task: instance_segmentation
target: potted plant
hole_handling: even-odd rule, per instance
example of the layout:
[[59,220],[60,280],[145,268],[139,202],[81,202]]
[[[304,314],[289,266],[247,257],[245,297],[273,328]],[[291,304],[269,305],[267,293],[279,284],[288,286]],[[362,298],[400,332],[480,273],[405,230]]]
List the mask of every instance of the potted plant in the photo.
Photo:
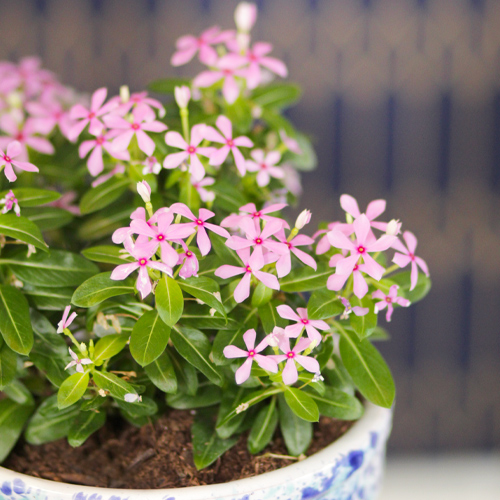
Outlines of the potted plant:
[[[385,210],[385,200],[375,200],[362,214],[354,197],[343,195],[340,200],[346,221],[324,223],[311,237],[304,234],[312,214],[305,209],[291,225],[281,214],[300,194],[299,170],[315,168],[315,157],[309,141],[280,112],[299,98],[298,86],[273,81],[270,76],[287,77],[286,65],[269,55],[270,44],[250,41],[250,31],[256,19],[256,6],[242,2],[235,11],[236,30],[209,29],[197,37],[180,38],[171,64],[178,67],[197,56],[207,68],[192,80],[162,80],[151,83],[150,90],[175,97],[165,105],[143,93],[130,94],[126,87],[108,101],[106,88],[95,91],[89,102],[62,85],[34,59],[1,64],[2,100],[0,164],[12,188],[2,192],[0,272],[0,461],[5,460],[20,438],[34,446],[67,437],[70,446],[79,447],[116,416],[140,428],[173,409],[193,411],[192,460],[200,471],[212,464],[245,436],[249,452],[259,455],[280,431],[289,458],[297,457],[297,464],[258,477],[217,485],[147,491],[102,489],[50,482],[0,468],[0,498],[56,499],[352,498],[376,498],[396,390],[390,371],[372,342],[388,336],[376,322],[381,309],[389,322],[395,306],[406,307],[425,296],[430,287],[426,263],[415,255],[416,238],[397,221],[383,222],[376,220]],[[357,422],[340,440],[303,461],[312,439],[313,423],[321,417]]]

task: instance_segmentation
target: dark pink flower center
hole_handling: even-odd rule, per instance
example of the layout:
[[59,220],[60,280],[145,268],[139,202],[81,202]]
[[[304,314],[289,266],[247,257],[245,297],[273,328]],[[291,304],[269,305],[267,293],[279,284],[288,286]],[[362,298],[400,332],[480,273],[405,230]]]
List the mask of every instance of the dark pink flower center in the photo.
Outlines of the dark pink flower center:
[[258,57],[252,52],[249,52],[248,57],[250,61],[254,62],[258,61]]
[[255,218],[260,218],[262,214],[259,210],[258,212],[255,212],[251,215]]
[[415,255],[412,253],[410,253],[408,254],[412,261],[416,260],[415,259]]
[[232,74],[232,70],[228,69],[223,69],[222,71],[225,76],[228,76]]
[[157,239],[159,241],[163,241],[165,240],[165,236],[162,234],[158,234]]
[[357,249],[358,253],[362,254],[366,252],[366,248],[362,246],[359,246]]
[[356,264],[353,269],[353,272],[358,270],[359,269],[359,265],[357,264]]
[[301,322],[305,325],[307,325],[309,322],[309,320],[304,318],[305,319],[301,319]]
[[9,156],[5,155],[3,157],[5,161],[9,163],[11,162],[11,158]]
[[292,248],[292,244],[290,242],[286,242],[287,247],[290,249]]
[[287,358],[292,359],[295,357],[295,353],[292,351],[291,351],[286,354]]
[[257,245],[261,245],[263,242],[262,238],[257,238],[256,237],[255,242]]
[[192,252],[188,250],[187,252],[186,250],[186,255],[188,258],[193,256],[193,253]]
[[252,350],[248,352],[248,356],[250,357],[254,357],[256,354],[257,353],[253,350]]
[[18,132],[15,138],[18,141],[22,142],[24,139],[24,134],[22,132]]
[[140,266],[145,266],[147,264],[148,260],[145,258],[140,258],[138,262]]
[[135,130],[136,130],[140,129],[140,125],[137,123],[133,123],[132,125],[132,129]]
[[96,144],[98,145],[102,145],[104,142],[104,137],[101,136],[96,139]]
[[234,147],[234,143],[233,139],[227,139],[226,143],[230,148]]
[[390,297],[386,297],[386,299],[385,299],[387,303],[392,303],[392,298]]
[[95,112],[90,112],[88,116],[88,120],[89,118],[90,120],[96,117],[96,116]]
[[245,267],[246,272],[251,273],[252,271],[251,267],[248,265]]
[[200,219],[196,219],[195,222],[198,226],[203,226],[204,222]]
[[260,166],[261,169],[264,170],[268,168],[266,164],[265,163],[261,163]]
[[187,148],[187,152],[190,154],[194,154],[196,152],[196,148],[194,146],[190,146]]

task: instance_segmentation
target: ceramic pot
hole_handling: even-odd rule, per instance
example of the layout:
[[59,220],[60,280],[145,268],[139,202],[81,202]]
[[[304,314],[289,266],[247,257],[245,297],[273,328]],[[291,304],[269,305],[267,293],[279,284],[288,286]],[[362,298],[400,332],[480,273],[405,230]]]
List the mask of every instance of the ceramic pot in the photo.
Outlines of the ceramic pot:
[[368,404],[362,418],[341,438],[312,456],[302,461],[280,469],[253,477],[222,484],[172,489],[150,490],[131,490],[88,487],[54,482],[17,473],[0,467],[0,500],[267,500],[375,500],[380,490],[384,470],[386,443],[391,430],[392,411]]

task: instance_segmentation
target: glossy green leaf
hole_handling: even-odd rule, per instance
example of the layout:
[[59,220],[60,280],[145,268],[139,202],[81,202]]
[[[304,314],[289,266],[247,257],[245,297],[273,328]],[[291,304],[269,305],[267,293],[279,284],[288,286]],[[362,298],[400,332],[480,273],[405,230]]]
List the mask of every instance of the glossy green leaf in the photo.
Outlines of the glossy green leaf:
[[214,309],[226,318],[227,316],[223,304],[214,294],[216,293],[220,296],[219,286],[217,282],[205,276],[196,277],[188,278],[179,282],[179,284],[183,291],[202,301],[210,307]]
[[100,366],[104,361],[111,358],[116,355],[123,350],[129,340],[129,336],[126,334],[111,334],[99,339],[95,345],[94,354],[94,362],[96,366]]
[[198,381],[198,373],[194,366],[192,365],[183,358],[173,349],[172,350],[168,345],[166,350],[173,366],[177,380],[179,393],[180,392],[193,396],[196,395],[199,386]]
[[338,292],[334,292],[327,290],[316,290],[311,296],[308,302],[307,308],[308,314],[308,318],[312,320],[322,320],[329,319],[344,312],[344,307],[338,297]]
[[167,352],[164,352],[150,364],[145,367],[146,373],[151,381],[157,388],[166,393],[175,394],[178,389],[177,377],[170,357]]
[[285,292],[307,292],[325,287],[329,276],[335,271],[324,263],[319,263],[317,271],[309,267],[301,267],[293,270],[286,276],[280,280],[280,289]]
[[359,400],[355,397],[335,388],[327,386],[324,395],[320,395],[307,387],[306,390],[315,403],[317,404],[320,414],[332,418],[343,420],[357,420],[363,415],[363,406]]
[[344,365],[360,392],[368,399],[375,404],[387,408],[391,408],[395,395],[395,385],[390,370],[382,357],[376,348],[367,340],[360,341],[355,333],[347,329],[340,329],[341,337],[339,346],[340,348],[340,354]]
[[30,351],[33,345],[33,331],[31,325],[29,314],[29,306],[27,301],[23,294],[15,287],[8,285],[0,285],[0,331],[7,345],[14,351],[20,354],[27,355]]
[[0,433],[1,437],[0,442],[0,463],[2,463],[7,457],[19,438],[26,423],[33,411],[33,405],[23,405],[9,399],[0,400]]
[[88,386],[89,380],[89,373],[87,372],[82,373],[76,372],[76,373],[67,378],[61,385],[58,392],[58,405],[59,409],[64,409],[74,404],[82,398]]
[[288,325],[288,321],[280,316],[279,315],[276,308],[281,304],[276,300],[274,300],[258,308],[258,313],[265,333],[268,334],[272,332],[275,326],[281,327],[283,328]]
[[164,276],[159,282],[156,288],[155,292],[156,306],[160,317],[166,325],[173,327],[179,320],[183,312],[184,306],[184,298],[179,284],[172,278],[168,276]]
[[411,276],[410,278],[411,271],[404,271],[390,276],[390,279],[399,285],[398,295],[402,295],[413,303],[420,301],[428,294],[431,288],[431,279],[420,271],[419,271],[417,283],[414,289],[410,291],[411,281]]
[[22,281],[35,285],[51,287],[58,287],[77,286],[98,272],[97,266],[78,255],[70,252],[59,250],[51,250],[50,254],[37,253],[28,258],[25,254],[21,254],[9,259],[0,259],[0,264],[8,264],[15,275]]
[[98,387],[108,391],[115,398],[122,400],[124,400],[126,394],[137,394],[137,392],[133,386],[124,380],[117,376],[112,373],[104,371],[99,371],[95,370],[93,374],[94,381]]
[[263,282],[259,282],[252,295],[251,303],[252,307],[259,307],[264,305],[268,303],[272,298],[275,291],[265,286]]
[[304,420],[311,422],[317,422],[319,419],[319,412],[318,407],[310,395],[299,389],[292,387],[287,387],[284,395],[286,402],[288,405],[296,415]]
[[215,384],[221,386],[223,382],[223,378],[210,360],[209,357],[211,350],[211,344],[205,335],[198,330],[190,327],[176,325],[173,328],[171,334],[172,341],[176,349],[182,357],[204,374],[207,378]]
[[9,384],[13,381],[16,375],[17,369],[17,354],[12,350],[8,346],[0,336],[0,390],[2,390]]
[[78,226],[78,237],[83,241],[94,241],[99,240],[110,235],[113,231],[130,223],[130,206],[127,204],[117,204],[112,207],[109,207],[104,213],[102,212],[87,219]]
[[82,251],[82,254],[89,260],[96,262],[113,264],[120,265],[126,263],[128,259],[124,259],[121,250],[123,250],[120,246],[116,245],[102,245],[88,248]]
[[366,295],[362,300],[355,296],[351,297],[352,308],[357,306],[370,309],[368,313],[362,316],[358,316],[352,312],[350,315],[350,324],[353,329],[361,340],[370,336],[377,326],[377,316],[374,311],[374,305],[373,300]]
[[270,107],[280,109],[288,107],[297,102],[300,98],[302,92],[300,87],[296,84],[286,83],[271,83],[271,84],[259,87],[254,90],[252,94],[252,100],[261,107]]
[[341,359],[338,355],[334,353],[321,370],[326,382],[333,387],[351,395],[355,395],[355,386],[353,381],[343,364]]
[[165,324],[155,309],[147,312],[141,316],[134,326],[132,332],[130,340],[130,351],[135,360],[142,366],[150,364],[164,352],[170,337],[170,327]]
[[195,187],[191,183],[188,176],[181,181],[179,195],[179,202],[183,203],[189,207],[193,213],[197,213],[200,207],[201,203],[200,197],[198,192]]
[[328,336],[320,345],[320,351],[316,358],[320,366],[320,371],[323,369],[331,358],[334,351],[334,342],[332,336]]
[[115,296],[134,293],[134,286],[130,280],[118,281],[110,279],[111,271],[93,276],[80,285],[74,292],[71,302],[78,307],[90,307],[102,302],[107,299]]
[[240,348],[244,349],[245,345],[243,341],[243,333],[247,330],[241,329],[230,331],[220,330],[217,334],[213,342],[212,353],[214,363],[219,366],[230,365],[235,360],[228,358],[226,358],[223,353],[224,348],[229,345],[235,345]]
[[[219,180],[210,188],[216,195],[214,206],[228,212],[239,212],[239,207],[245,204],[249,201],[243,192],[237,186],[226,180]],[[212,240],[212,235],[209,236]]]
[[140,401],[131,402],[127,402],[120,400],[116,400],[117,405],[121,410],[125,412],[131,417],[135,419],[139,419],[143,417],[149,417],[158,413],[158,406],[154,400],[146,396],[143,396]]
[[10,399],[21,405],[34,405],[34,401],[33,397],[31,393],[23,383],[19,380],[14,379],[13,381],[3,388],[3,391],[9,399]]
[[219,406],[216,424],[217,433],[220,438],[226,439],[232,436],[239,428],[246,415],[243,411],[222,426],[221,423],[226,417],[232,411],[234,407],[239,405],[241,401],[247,393],[247,390],[240,386],[237,387],[232,386],[225,388],[223,393],[221,403]]
[[62,311],[71,301],[73,293],[73,288],[69,287],[50,287],[34,286],[26,283],[22,290],[23,293],[28,297],[30,301],[38,310],[51,311]]
[[94,411],[81,411],[74,420],[68,434],[68,443],[73,447],[79,447],[95,432],[104,426],[106,419],[106,412],[102,411],[98,412]]
[[181,393],[173,394],[167,394],[166,399],[168,405],[176,409],[191,409],[202,408],[212,406],[220,403],[222,398],[222,392],[220,388],[212,385],[204,386],[200,386],[198,393],[194,396]]
[[180,322],[184,325],[194,327],[201,330],[211,329],[212,330],[233,330],[237,329],[239,324],[236,320],[230,318],[226,319],[217,313],[211,314],[210,309],[208,306],[195,303],[188,303],[185,304],[183,313]]
[[306,452],[307,449],[312,440],[313,434],[313,427],[311,422],[304,420],[296,415],[290,408],[283,396],[279,396],[279,418],[280,428],[289,454],[293,456],[298,456]]
[[[61,194],[56,191],[34,188],[15,188],[12,190],[17,199],[20,207],[35,207],[56,201],[61,197]],[[2,191],[0,194],[0,198],[5,197],[9,191]]]
[[276,401],[274,397],[269,404],[261,408],[254,421],[247,440],[248,449],[252,454],[256,454],[262,451],[270,442],[275,432],[279,420],[278,413],[276,406]]
[[60,208],[52,207],[39,207],[33,208],[24,209],[22,213],[28,219],[34,223],[42,231],[58,229],[67,225],[74,219],[74,215],[68,211]]
[[212,233],[210,236],[212,247],[215,253],[224,264],[228,264],[238,266],[242,265],[241,261],[235,251],[227,247],[225,243],[226,239],[216,234]]
[[0,214],[0,234],[2,234],[14,238],[31,245],[46,252],[48,251],[48,247],[44,241],[39,228],[35,223],[23,216],[19,216],[19,217],[12,213],[5,214]]
[[80,210],[82,214],[89,214],[106,207],[121,196],[126,190],[131,181],[127,178],[123,178],[113,177],[112,178],[94,188],[91,189],[84,194],[80,202]]

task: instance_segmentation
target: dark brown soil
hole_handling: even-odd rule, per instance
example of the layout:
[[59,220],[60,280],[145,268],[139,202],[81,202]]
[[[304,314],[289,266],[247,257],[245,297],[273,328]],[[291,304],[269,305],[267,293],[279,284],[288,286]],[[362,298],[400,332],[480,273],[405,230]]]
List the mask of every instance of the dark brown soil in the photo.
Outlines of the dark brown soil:
[[[272,443],[259,455],[251,455],[246,449],[246,435],[242,435],[238,443],[208,468],[197,471],[193,462],[190,429],[193,418],[190,412],[173,410],[168,416],[161,417],[156,423],[138,429],[127,424],[107,425],[80,447],[73,450],[65,439],[39,446],[19,443],[3,466],[13,470],[34,476],[57,481],[92,486],[139,489],[150,489],[192,486],[227,482],[274,470],[294,462],[289,459],[267,456],[265,454],[288,455],[281,436],[277,433]],[[320,422],[315,424],[314,439],[306,455],[315,453],[345,433],[354,423],[321,417]]]

